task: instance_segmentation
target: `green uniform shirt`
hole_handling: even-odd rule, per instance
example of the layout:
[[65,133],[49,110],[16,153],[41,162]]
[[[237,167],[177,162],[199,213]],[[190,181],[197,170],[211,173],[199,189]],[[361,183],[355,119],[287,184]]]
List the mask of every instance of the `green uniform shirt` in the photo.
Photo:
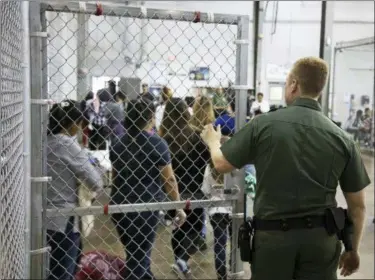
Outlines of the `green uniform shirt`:
[[322,214],[326,208],[336,206],[336,190],[339,182],[343,192],[357,192],[369,185],[370,180],[364,166],[359,149],[347,133],[322,114],[320,105],[317,101],[305,98],[299,98],[289,107],[258,116],[250,122],[221,147],[224,156],[235,168],[241,168],[247,164],[255,164],[257,180],[257,187],[254,205],[254,215],[262,219],[278,219],[303,216],[314,214]]

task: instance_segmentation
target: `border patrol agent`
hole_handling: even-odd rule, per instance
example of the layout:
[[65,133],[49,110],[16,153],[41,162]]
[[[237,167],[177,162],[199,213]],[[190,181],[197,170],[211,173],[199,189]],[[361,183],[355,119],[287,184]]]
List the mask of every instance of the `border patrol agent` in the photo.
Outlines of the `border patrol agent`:
[[[210,149],[215,168],[218,172],[225,173],[237,168],[241,168],[248,164],[255,164],[257,172],[257,191],[254,204],[254,237],[252,243],[251,271],[253,280],[282,279],[280,280],[301,279],[328,280],[337,279],[337,267],[341,267],[341,274],[346,276],[355,272],[359,266],[359,248],[365,217],[364,189],[370,182],[358,149],[351,137],[323,114],[318,99],[326,83],[328,75],[328,66],[322,59],[311,57],[299,59],[295,64],[287,79],[285,96],[287,108],[256,117],[224,144],[220,145],[220,130],[215,131],[211,125],[206,126],[202,133],[202,137]],[[327,209],[337,209],[336,192],[339,183],[344,194],[348,205],[348,212],[354,226],[354,233],[352,239],[352,248],[341,254],[342,246],[336,234],[329,234],[326,225]]]

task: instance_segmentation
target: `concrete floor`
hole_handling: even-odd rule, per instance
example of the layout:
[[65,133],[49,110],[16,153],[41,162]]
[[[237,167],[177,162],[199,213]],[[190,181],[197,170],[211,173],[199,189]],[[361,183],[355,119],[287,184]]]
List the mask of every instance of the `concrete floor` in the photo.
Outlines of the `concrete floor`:
[[[374,279],[374,225],[371,223],[374,216],[374,182],[366,189],[367,197],[368,216],[365,231],[362,242],[361,251],[361,269],[354,275],[344,279]],[[115,231],[112,223],[107,216],[98,216],[95,220],[95,226],[89,237],[84,240],[84,251],[101,250],[120,256],[124,256],[124,251]],[[170,245],[170,236],[171,228],[160,226],[158,232],[157,240],[153,249],[152,258],[153,264],[152,269],[157,279],[176,279],[175,275],[171,270],[170,266],[172,263],[172,253]],[[213,254],[212,250],[213,244],[211,228],[212,227],[208,226],[209,231],[207,240],[209,249],[207,251],[198,253],[192,258],[191,263],[193,277],[197,279],[215,279],[216,275],[213,262]],[[363,157],[371,179],[374,179],[374,161],[372,157],[364,155]],[[244,279],[249,279],[250,275],[250,270],[249,266],[244,264],[245,275]],[[337,198],[340,205],[345,205],[345,201],[340,191]]]

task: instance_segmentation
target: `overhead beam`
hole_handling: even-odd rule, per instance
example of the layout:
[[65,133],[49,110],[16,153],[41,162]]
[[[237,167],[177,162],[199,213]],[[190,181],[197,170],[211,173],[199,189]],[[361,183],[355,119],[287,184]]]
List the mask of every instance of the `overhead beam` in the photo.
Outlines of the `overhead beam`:
[[[132,7],[117,3],[116,5],[104,2],[102,5],[102,15],[127,17],[151,19],[171,20],[175,20],[191,22],[213,23],[218,24],[238,25],[238,18],[242,15],[233,15],[214,13],[200,12],[198,18],[196,12],[190,11],[179,11],[177,10],[173,11],[162,9],[156,9],[140,7]],[[48,2],[48,4],[43,4],[44,11],[61,12],[92,15],[96,13],[97,9],[97,4],[93,3],[86,3],[84,11],[78,2],[73,2],[61,1],[59,2]]]
[[338,42],[335,44],[335,48],[338,50],[348,49],[363,46],[370,45],[374,45],[375,39],[375,37],[366,37],[368,38],[357,39],[359,40],[344,41]]

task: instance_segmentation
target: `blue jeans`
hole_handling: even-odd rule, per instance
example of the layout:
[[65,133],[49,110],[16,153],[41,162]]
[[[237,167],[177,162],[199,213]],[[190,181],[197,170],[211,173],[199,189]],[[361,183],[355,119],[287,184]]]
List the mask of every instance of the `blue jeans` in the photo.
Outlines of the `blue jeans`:
[[[227,271],[226,254],[226,250],[228,238],[228,228],[230,224],[230,219],[228,214],[220,213],[216,213],[210,217],[210,222],[212,226],[213,230],[214,238],[214,247],[215,263],[215,267],[217,274],[218,280],[223,280],[227,279]],[[229,234],[230,236],[230,229]]]
[[113,214],[112,218],[121,241],[125,248],[126,255],[127,257],[125,275],[123,275],[123,279],[129,280],[148,279],[154,279],[153,273],[151,271],[151,251],[155,240],[157,227],[159,219],[158,216],[158,212],[134,212],[130,213],[125,213]]
[[49,267],[50,273],[48,280],[73,280],[76,273],[77,267],[77,263],[80,252],[80,233],[73,231],[74,218],[72,217],[69,221],[67,227],[66,232],[60,232],[51,230],[47,230],[47,243],[51,248],[50,263]]
[[204,209],[203,223],[203,227],[201,232],[201,236],[205,239],[207,234],[206,217],[206,212]]

